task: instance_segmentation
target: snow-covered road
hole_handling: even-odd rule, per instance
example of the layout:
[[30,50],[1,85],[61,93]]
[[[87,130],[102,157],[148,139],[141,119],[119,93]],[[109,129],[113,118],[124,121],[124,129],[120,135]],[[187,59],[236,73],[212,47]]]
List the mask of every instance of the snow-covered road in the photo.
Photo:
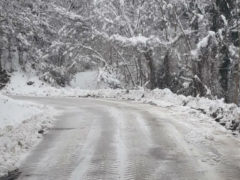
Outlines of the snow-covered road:
[[[52,128],[42,141],[28,157],[19,170],[22,173],[18,179],[27,180],[68,180],[115,180],[119,179],[126,180],[142,180],[146,179],[151,180],[203,180],[207,179],[212,180],[238,180],[240,177],[240,144],[239,139],[225,133],[218,124],[197,120],[186,113],[173,110],[175,109],[157,107],[149,105],[130,102],[105,100],[100,99],[64,98],[33,98],[21,97],[20,99],[37,102],[43,104],[51,105],[62,111],[54,128]],[[204,132],[211,132],[207,134]]]

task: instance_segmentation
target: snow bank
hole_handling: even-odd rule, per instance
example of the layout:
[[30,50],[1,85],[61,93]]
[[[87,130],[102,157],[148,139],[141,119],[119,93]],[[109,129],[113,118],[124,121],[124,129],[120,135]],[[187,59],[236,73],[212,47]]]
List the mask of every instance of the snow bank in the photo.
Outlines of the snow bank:
[[0,129],[4,128],[7,126],[16,126],[26,119],[28,119],[35,115],[40,114],[42,111],[35,105],[28,103],[24,103],[17,101],[11,99],[7,97],[0,94]]
[[8,83],[2,91],[2,93],[16,95],[24,95],[41,96],[45,96],[49,93],[47,92],[53,92],[57,90],[57,88],[52,87],[48,84],[43,82],[44,81],[39,80],[39,77],[32,73],[27,74],[20,72],[16,72],[12,74],[11,75],[10,83]]
[[50,114],[45,114],[45,107],[31,103],[23,102],[11,99],[11,98],[4,96],[0,94],[0,177],[4,175],[10,171],[15,170],[18,166],[22,159],[31,148],[38,143],[42,135],[38,133],[40,129],[41,130],[50,127],[52,123],[52,117],[50,120]]
[[93,71],[81,72],[77,74],[76,75],[74,79],[70,82],[71,87],[62,88],[58,88],[50,86],[49,84],[42,81],[34,74],[28,74],[20,72],[16,72],[11,75],[10,83],[8,83],[2,91],[2,93],[13,95],[17,95],[40,96],[59,96],[61,95],[75,93],[74,89],[81,90],[95,90],[101,88],[101,89],[105,89],[110,87],[113,88],[120,87],[120,81],[118,81],[114,73],[113,72],[109,73],[104,69],[100,69],[97,71]]
[[224,103],[223,99],[221,100],[211,100],[207,98],[199,97],[195,97],[179,95],[173,93],[168,89],[159,90],[161,89],[156,89],[152,91],[140,90],[103,90],[83,92],[75,92],[75,95],[82,97],[93,97],[114,98],[126,100],[132,100],[159,106],[164,107],[183,107],[187,110],[195,110],[209,117],[210,117],[224,126],[228,129],[236,132],[240,132],[240,108],[233,104],[228,104]]
[[199,117],[203,114],[209,117],[218,122],[229,130],[236,132],[240,132],[240,108],[233,104],[228,104],[224,103],[223,99],[221,100],[211,100],[207,98],[199,97],[195,97],[179,95],[172,93],[169,89],[165,89],[161,90],[160,89],[156,89],[152,91],[148,90],[115,90],[107,89],[109,90],[104,89],[104,90],[87,91],[75,90],[69,91],[64,94],[67,96],[72,96],[72,95],[80,97],[91,97],[108,98],[112,98],[124,100],[131,100],[154,105],[168,108],[169,107],[173,108],[182,107],[187,111],[191,111],[193,110],[199,113]]

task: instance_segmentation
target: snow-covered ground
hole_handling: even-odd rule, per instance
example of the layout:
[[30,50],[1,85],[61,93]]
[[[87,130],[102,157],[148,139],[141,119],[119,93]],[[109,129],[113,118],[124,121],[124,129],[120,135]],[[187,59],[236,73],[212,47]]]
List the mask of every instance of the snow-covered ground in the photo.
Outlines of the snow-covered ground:
[[98,80],[97,82],[98,76],[98,71],[89,71],[87,72],[81,72],[76,74],[75,77],[70,83],[73,88],[88,89],[97,89],[98,87]]
[[[209,119],[213,124],[219,123],[231,132],[238,136],[240,129],[240,108],[233,104],[227,104],[222,100],[210,100],[206,98],[195,97],[188,97],[181,95],[177,95],[166,89],[162,90],[158,89],[153,90],[153,91],[141,89],[137,90],[129,90],[119,89],[115,90],[111,89],[99,89],[91,90],[81,89],[82,85],[77,84],[83,82],[81,78],[75,81],[75,87],[59,88],[55,88],[41,81],[35,75],[28,75],[21,73],[15,73],[12,77],[10,83],[2,90],[2,94],[13,95],[40,96],[84,97],[105,98],[124,100],[130,100],[154,105],[186,113],[191,117],[193,116],[200,121],[205,121],[209,124]],[[50,107],[44,107],[39,105],[13,100],[0,94],[0,175],[16,168],[26,154],[40,140],[41,134],[39,130],[47,128],[51,126],[53,121],[53,115],[57,112],[53,110],[44,111]],[[87,85],[94,80],[90,78],[90,82],[86,82]],[[194,140],[195,136],[193,138],[190,134],[190,140]],[[28,85],[31,80],[32,85]],[[223,129],[224,128],[219,125],[219,128]],[[201,127],[197,130],[200,132]]]
[[[57,89],[52,87],[49,84],[45,83],[38,78],[35,74],[31,73],[28,74],[20,72],[16,72],[11,75],[10,83],[2,90],[2,93],[4,93],[16,95],[27,95],[32,96],[39,95],[45,96],[49,93],[47,92],[53,92]],[[32,85],[28,85],[26,84],[30,82],[34,83]]]
[[0,118],[0,127],[1,129],[6,127],[9,126],[14,126],[14,127],[18,125],[23,121],[41,113],[42,111],[39,106],[32,104],[20,102],[9,98],[0,94],[0,111],[1,109]]
[[[139,90],[127,90],[119,89],[115,90],[111,89],[102,89],[88,90],[77,87],[77,81],[75,87],[59,88],[54,88],[42,82],[36,77],[33,76],[29,77],[20,73],[15,73],[11,79],[11,83],[7,85],[3,92],[7,94],[17,95],[40,96],[62,96],[85,97],[112,98],[116,99],[127,100],[131,100],[138,101],[144,103],[149,103],[154,105],[167,107],[169,106],[173,107],[177,107],[181,106],[187,110],[195,111],[201,115],[203,114],[211,118],[227,128],[237,133],[240,131],[240,108],[233,104],[228,104],[224,103],[223,99],[217,100],[212,100],[205,98],[177,95],[173,93],[167,89],[162,90],[158,89],[153,90],[153,91],[141,89]],[[26,83],[33,80],[34,84],[30,86]],[[84,84],[88,84],[92,81],[91,77],[89,81]],[[79,78],[79,83],[84,81]]]
[[4,96],[0,94],[0,177],[5,174],[9,171],[14,170],[19,164],[24,156],[30,151],[32,147],[38,143],[42,135],[38,131],[43,130],[51,126],[53,120],[52,116],[55,111],[51,110],[46,111],[46,107],[31,103],[14,100],[8,97]]
[[[3,93],[13,95],[17,95],[40,96],[57,96],[69,94],[67,92],[69,91],[70,94],[73,93],[73,90],[90,90],[105,89],[109,87],[107,83],[112,83],[115,79],[111,76],[109,74],[105,73],[100,69],[99,71],[90,71],[77,73],[74,78],[70,83],[71,87],[61,88],[59,88],[53,87],[46,83],[40,80],[39,81],[39,77],[33,73],[28,73],[28,74],[20,72],[14,72],[11,76],[10,83],[8,83],[6,87],[2,90]],[[109,82],[105,82],[107,77]],[[116,83],[118,82],[113,82]]]
[[[86,88],[95,81],[96,84],[97,78],[97,72],[86,72],[84,77],[89,77],[87,78],[81,78],[77,75],[75,80],[73,81],[74,87],[59,88],[55,88],[48,85],[39,80],[36,76],[32,75],[26,75],[22,73],[16,73],[12,75],[11,81],[2,92],[6,94],[15,95],[42,96],[62,96],[85,97],[114,98],[117,99],[138,101],[140,102],[153,104],[159,106],[168,106],[183,107],[187,110],[188,109],[197,111],[201,114],[204,114],[216,121],[227,128],[232,130],[236,132],[240,132],[240,108],[233,104],[228,104],[224,103],[223,99],[219,100],[212,100],[205,98],[177,95],[173,93],[167,89],[162,90],[158,89],[153,90],[153,91],[141,89],[139,90],[127,90],[119,89],[115,90],[111,89],[94,89],[96,86],[91,90],[87,90]],[[26,85],[30,81],[35,83],[32,85]]]

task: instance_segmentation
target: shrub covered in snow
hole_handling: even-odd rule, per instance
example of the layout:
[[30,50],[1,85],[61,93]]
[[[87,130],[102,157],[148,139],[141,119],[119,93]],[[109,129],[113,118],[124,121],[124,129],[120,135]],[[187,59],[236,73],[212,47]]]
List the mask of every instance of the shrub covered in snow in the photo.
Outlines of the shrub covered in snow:
[[99,70],[98,81],[101,82],[105,83],[108,87],[116,89],[116,88],[120,88],[121,87],[121,83],[120,82],[117,78],[116,72],[110,67],[105,66],[107,67],[103,68],[100,68]]

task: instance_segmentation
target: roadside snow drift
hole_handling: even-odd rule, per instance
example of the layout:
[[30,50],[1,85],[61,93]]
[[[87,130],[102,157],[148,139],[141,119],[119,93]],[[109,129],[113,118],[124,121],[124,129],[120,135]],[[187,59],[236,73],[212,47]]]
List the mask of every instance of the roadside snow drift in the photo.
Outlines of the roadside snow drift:
[[24,103],[17,101],[11,99],[7,97],[0,94],[0,129],[6,128],[8,126],[16,127],[17,126],[23,121],[41,113],[42,111],[38,106],[28,103]]
[[18,72],[14,72],[11,76],[10,82],[8,83],[2,91],[2,93],[4,93],[8,92],[8,94],[17,95],[15,94],[22,95],[33,95],[31,96],[47,94],[50,90],[52,92],[57,89],[53,87],[52,88],[49,84],[42,82],[44,81],[39,80],[39,76],[38,78],[34,73],[25,74],[27,73]]
[[[49,113],[45,113],[45,109],[46,107],[30,103],[18,101],[7,97],[0,94],[0,177],[17,168],[19,164],[26,154],[32,147],[38,143],[42,135],[38,132],[41,130],[44,130],[51,126],[53,119]],[[51,110],[52,113],[55,112]]]
[[[223,99],[210,100],[210,99],[202,97],[195,97],[179,95],[173,93],[168,89],[156,89],[151,91],[141,89],[143,90],[109,90],[87,91],[76,91],[76,89],[74,94],[80,97],[90,97],[111,98],[115,98],[125,100],[131,100],[154,105],[162,107],[172,107],[179,108],[177,107],[185,108],[182,110],[189,111],[194,111],[201,116],[202,114],[207,116],[218,122],[227,129],[239,133],[240,131],[240,109],[237,105],[233,104],[226,104]],[[69,96],[71,92],[67,92]]]

